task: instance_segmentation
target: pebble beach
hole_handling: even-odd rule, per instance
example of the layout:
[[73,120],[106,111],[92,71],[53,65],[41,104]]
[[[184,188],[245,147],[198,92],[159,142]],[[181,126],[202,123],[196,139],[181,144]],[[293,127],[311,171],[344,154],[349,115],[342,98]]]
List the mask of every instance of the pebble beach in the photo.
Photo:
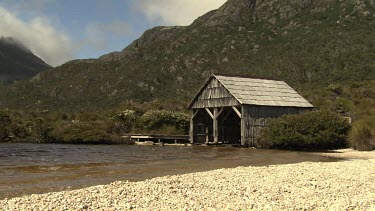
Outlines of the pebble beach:
[[337,162],[307,162],[295,164],[265,166],[261,167],[241,167],[170,176],[160,177],[138,182],[119,181],[106,185],[95,186],[78,190],[29,195],[0,201],[0,210],[132,210],[265,210],[375,210],[375,152],[369,152],[363,153],[350,150],[346,150],[333,153],[323,153],[322,156],[339,156],[351,159]]

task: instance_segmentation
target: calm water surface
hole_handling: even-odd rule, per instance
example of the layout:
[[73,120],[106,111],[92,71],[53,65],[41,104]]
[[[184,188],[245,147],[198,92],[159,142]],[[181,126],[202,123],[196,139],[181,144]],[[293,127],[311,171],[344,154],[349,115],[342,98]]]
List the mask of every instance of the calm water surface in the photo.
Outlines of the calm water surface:
[[222,147],[203,147],[199,146],[189,147],[170,146],[166,147],[155,146],[93,145],[13,144],[0,144],[0,199],[9,198],[26,194],[39,193],[80,188],[94,185],[105,184],[119,180],[125,180],[136,181],[159,176],[210,170],[214,169],[253,165],[257,166],[293,163],[308,161],[317,162],[330,162],[337,161],[337,159],[327,158],[304,152],[294,152],[270,150],[259,150],[244,148]]

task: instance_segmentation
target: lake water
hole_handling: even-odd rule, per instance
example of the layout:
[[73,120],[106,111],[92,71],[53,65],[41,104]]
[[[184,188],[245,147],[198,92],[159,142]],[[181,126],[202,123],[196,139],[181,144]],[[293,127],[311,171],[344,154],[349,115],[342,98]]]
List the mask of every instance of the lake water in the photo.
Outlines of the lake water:
[[246,148],[222,147],[209,147],[195,146],[191,147],[171,146],[137,146],[115,145],[91,145],[25,144],[6,144],[0,144],[0,199],[8,198],[28,194],[74,189],[95,185],[105,184],[119,180],[125,180],[136,181],[159,176],[210,170],[214,169],[253,165],[258,166],[293,163],[308,161],[317,162],[330,162],[337,161],[337,159],[327,158],[304,152],[296,152],[269,150],[258,150]]

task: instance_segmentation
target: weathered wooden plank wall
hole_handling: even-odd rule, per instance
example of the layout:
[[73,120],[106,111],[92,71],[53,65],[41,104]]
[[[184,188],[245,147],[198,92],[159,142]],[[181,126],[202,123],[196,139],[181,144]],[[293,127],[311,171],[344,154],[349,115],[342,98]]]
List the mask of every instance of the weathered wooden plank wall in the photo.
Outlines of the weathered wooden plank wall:
[[286,107],[259,106],[249,105],[242,105],[242,131],[241,135],[242,139],[241,144],[245,146],[257,146],[256,140],[261,134],[262,130],[267,126],[267,122],[269,118],[277,118],[283,115],[288,114],[296,114],[312,109],[310,108]]
[[213,78],[204,91],[199,95],[197,101],[193,104],[192,108],[217,108],[229,106],[233,106],[240,105],[240,104],[229,92],[216,78]]

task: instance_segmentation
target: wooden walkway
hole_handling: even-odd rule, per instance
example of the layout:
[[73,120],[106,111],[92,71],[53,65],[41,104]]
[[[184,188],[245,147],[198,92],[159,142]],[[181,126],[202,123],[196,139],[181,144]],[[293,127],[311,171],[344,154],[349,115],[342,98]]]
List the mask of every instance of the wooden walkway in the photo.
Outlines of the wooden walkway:
[[152,142],[157,143],[176,144],[186,144],[190,143],[190,136],[188,135],[166,135],[144,134],[134,134],[125,136],[131,140],[139,142]]

